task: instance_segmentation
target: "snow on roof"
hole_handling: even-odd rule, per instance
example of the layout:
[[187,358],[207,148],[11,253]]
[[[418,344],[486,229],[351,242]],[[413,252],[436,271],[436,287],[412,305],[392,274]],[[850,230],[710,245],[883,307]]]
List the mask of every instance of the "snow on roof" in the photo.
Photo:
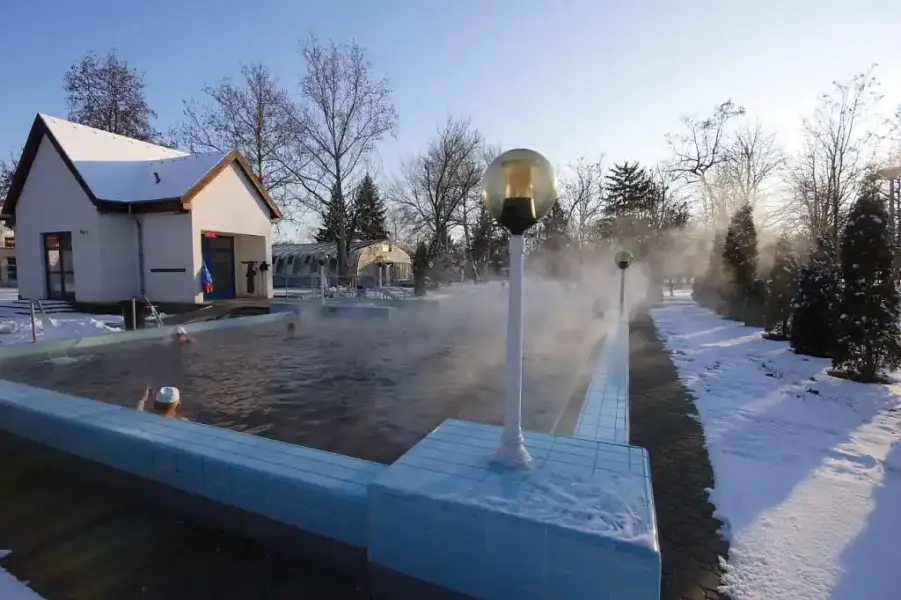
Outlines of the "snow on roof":
[[219,152],[190,155],[151,161],[73,161],[74,165],[96,197],[101,200],[117,202],[144,202],[165,199],[179,198],[189,190],[222,160],[227,156],[228,152]]
[[172,158],[189,155],[184,152],[114,134],[87,126],[74,123],[44,114],[39,115],[72,162],[85,160],[100,161],[124,161],[157,160],[165,158]]
[[141,141],[41,114],[41,118],[97,199],[112,202],[143,202],[181,197],[217,165],[229,153],[225,152],[192,154]]

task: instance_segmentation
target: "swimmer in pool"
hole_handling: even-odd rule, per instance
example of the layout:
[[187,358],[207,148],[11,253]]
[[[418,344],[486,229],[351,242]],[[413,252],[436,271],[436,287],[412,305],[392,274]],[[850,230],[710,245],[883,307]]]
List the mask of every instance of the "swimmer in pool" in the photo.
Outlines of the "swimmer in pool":
[[[183,418],[179,416],[180,410],[180,394],[177,388],[169,386],[159,388],[154,397],[152,388],[146,387],[143,396],[140,398],[136,407],[138,411],[150,412],[166,418]],[[148,409],[147,404],[150,401],[152,396],[154,398]]]
[[194,341],[188,337],[188,334],[184,327],[178,326],[175,331],[174,336],[177,343],[182,344],[186,344],[191,343]]

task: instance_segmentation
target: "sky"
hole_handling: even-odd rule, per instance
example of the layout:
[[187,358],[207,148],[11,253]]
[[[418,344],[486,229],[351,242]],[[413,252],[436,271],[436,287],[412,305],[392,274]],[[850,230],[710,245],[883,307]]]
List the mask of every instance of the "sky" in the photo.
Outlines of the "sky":
[[60,84],[68,66],[92,49],[102,54],[112,48],[146,75],[148,100],[158,114],[156,128],[165,131],[181,119],[183,98],[199,97],[202,86],[236,74],[242,64],[261,60],[292,90],[303,68],[299,55],[299,40],[311,33],[340,42],[354,40],[367,50],[376,76],[389,78],[400,119],[397,135],[379,146],[382,177],[389,179],[403,161],[424,148],[448,116],[467,117],[491,142],[506,148],[527,146],[541,152],[557,165],[605,154],[608,161],[636,160],[651,163],[666,157],[665,133],[679,131],[681,116],[709,114],[716,104],[731,98],[778,135],[789,148],[798,143],[800,119],[814,107],[818,93],[876,63],[887,103],[901,104],[901,64],[897,34],[901,5],[897,0],[866,0],[854,3],[831,0],[690,0],[676,1],[534,0],[258,0],[240,3],[203,0],[110,1],[106,0],[0,0],[0,53],[4,82],[0,96],[0,157],[19,153],[36,112],[66,117],[67,109]]

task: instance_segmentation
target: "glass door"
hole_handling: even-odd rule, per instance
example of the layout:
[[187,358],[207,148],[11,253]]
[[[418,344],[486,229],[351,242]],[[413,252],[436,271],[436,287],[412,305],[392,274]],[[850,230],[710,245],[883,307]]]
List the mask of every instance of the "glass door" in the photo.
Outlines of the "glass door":
[[204,293],[204,300],[232,299],[236,297],[236,286],[234,244],[234,237],[207,233],[201,239],[202,256],[205,264],[213,280],[213,291],[209,293]]
[[75,281],[74,264],[72,248],[71,232],[43,233],[43,239],[45,274],[48,299],[74,301],[75,297]]

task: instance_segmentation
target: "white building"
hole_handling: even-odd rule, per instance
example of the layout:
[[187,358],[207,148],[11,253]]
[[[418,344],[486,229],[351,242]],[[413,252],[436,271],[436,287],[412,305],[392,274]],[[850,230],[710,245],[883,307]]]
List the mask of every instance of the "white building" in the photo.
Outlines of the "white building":
[[[2,212],[14,223],[19,293],[24,299],[62,299],[91,303],[116,302],[142,296],[161,303],[192,303],[236,297],[272,297],[271,271],[259,272],[259,263],[271,264],[271,222],[280,217],[280,212],[238,152],[192,155],[39,114],[34,121]],[[200,274],[205,263],[213,278],[213,292],[204,293]],[[256,261],[256,276],[247,277],[248,261]]]

